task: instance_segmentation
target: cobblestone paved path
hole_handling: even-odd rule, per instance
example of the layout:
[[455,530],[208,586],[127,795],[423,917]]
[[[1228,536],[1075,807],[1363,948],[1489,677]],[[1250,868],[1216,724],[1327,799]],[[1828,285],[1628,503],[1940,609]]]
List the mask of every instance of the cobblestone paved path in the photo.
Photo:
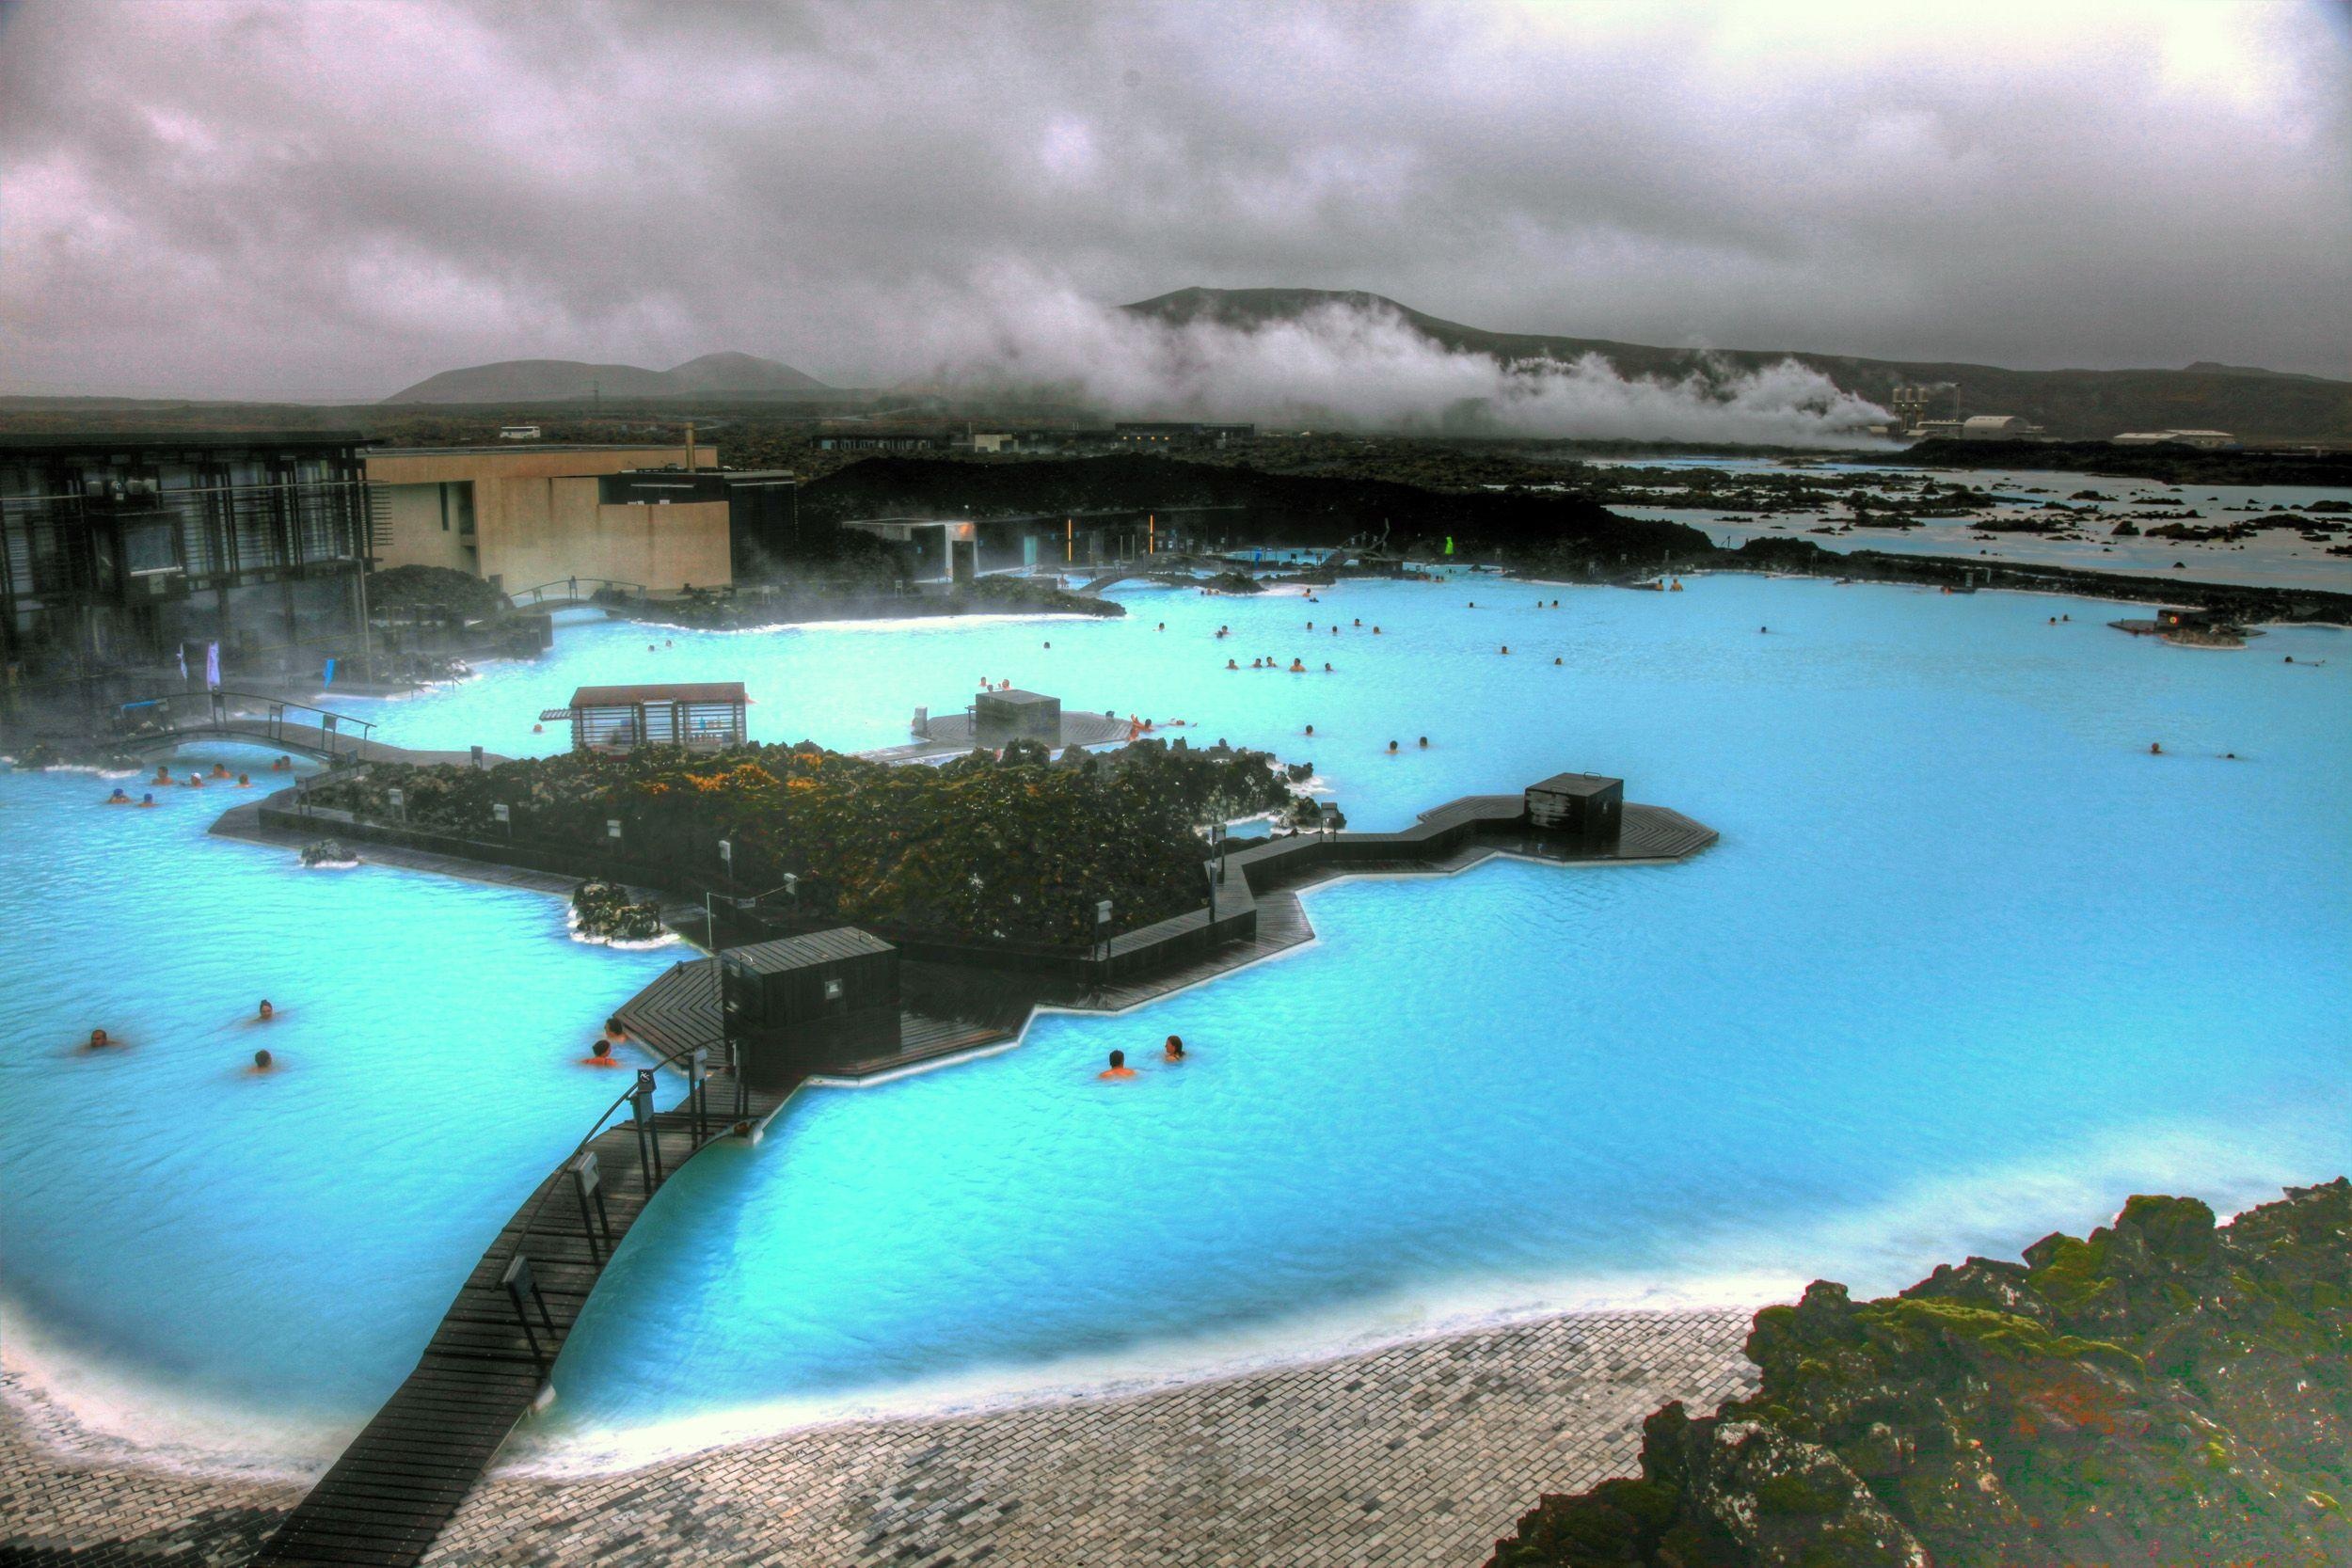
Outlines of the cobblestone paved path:
[[[1005,1568],[1199,1564],[1474,1567],[1542,1492],[1578,1489],[1632,1466],[1642,1418],[1671,1397],[1706,1408],[1750,1386],[1745,1311],[1579,1314],[1124,1398],[818,1428],[606,1476],[560,1481],[494,1475],[472,1495],[427,1560],[428,1568],[514,1568],[596,1563],[604,1568],[738,1563],[923,1568],[986,1562]],[[304,1489],[159,1475],[114,1463],[58,1459],[12,1417],[0,1419],[0,1563],[108,1568],[223,1568],[242,1562]]]
[[558,1481],[495,1477],[476,1491],[427,1560],[427,1568],[586,1563],[626,1568],[692,1562],[938,1567],[952,1563],[1122,1568],[1129,1564],[1437,1565],[1474,1568],[1543,1491],[1575,1490],[1632,1467],[1642,1418],[1671,1397],[1708,1408],[1750,1386],[1745,1312],[1582,1314],[1116,1400],[1043,1405],[954,1418],[851,1424],[789,1434],[612,1476]]

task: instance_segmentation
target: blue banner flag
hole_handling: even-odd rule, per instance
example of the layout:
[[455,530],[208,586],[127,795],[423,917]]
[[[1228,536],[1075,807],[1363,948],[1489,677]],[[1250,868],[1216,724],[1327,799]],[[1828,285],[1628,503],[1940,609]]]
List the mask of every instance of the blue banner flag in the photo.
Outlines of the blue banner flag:
[[322,686],[331,686],[336,673],[337,662],[336,657],[328,657],[325,662]]

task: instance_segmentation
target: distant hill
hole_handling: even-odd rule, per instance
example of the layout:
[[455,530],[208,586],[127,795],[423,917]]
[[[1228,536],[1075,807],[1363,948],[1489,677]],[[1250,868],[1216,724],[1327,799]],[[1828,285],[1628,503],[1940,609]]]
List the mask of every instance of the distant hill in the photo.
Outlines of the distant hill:
[[2054,436],[2101,440],[2125,431],[2175,428],[2220,428],[2252,442],[2300,441],[2352,443],[2352,383],[2201,362],[2184,370],[2024,371],[1953,362],[1899,362],[1781,350],[1687,350],[1560,335],[1495,332],[1427,315],[1375,293],[1295,288],[1222,290],[1195,287],[1127,305],[1128,311],[1179,325],[1204,320],[1248,330],[1296,317],[1324,305],[1391,309],[1422,335],[1450,349],[1487,355],[1506,363],[1598,354],[1628,376],[1708,375],[1792,358],[1825,374],[1840,388],[1883,406],[1898,385],[1949,386],[1942,412],[2019,415],[2047,427]]
[[724,393],[773,394],[828,391],[826,385],[781,362],[739,353],[713,353],[661,372],[630,365],[541,359],[504,361],[440,372],[382,400],[389,404],[491,404],[585,399],[595,396],[638,398]]

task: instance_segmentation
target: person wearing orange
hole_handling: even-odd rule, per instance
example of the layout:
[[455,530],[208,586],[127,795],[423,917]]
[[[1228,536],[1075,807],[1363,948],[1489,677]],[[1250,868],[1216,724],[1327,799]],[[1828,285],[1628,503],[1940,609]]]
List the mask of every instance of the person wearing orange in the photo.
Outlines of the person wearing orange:
[[1109,1053],[1107,1068],[1097,1075],[1100,1080],[1115,1080],[1131,1079],[1137,1076],[1135,1070],[1125,1065],[1125,1055],[1122,1050],[1114,1049]]

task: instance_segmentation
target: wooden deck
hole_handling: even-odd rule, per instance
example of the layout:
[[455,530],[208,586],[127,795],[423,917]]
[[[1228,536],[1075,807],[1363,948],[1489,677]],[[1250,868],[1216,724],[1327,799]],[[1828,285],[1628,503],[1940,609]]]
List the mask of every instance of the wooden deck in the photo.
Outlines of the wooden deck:
[[[649,1147],[660,1172],[673,1171],[739,1120],[763,1126],[796,1091],[741,1094],[730,1074],[719,1069],[708,1079],[703,1129],[687,1104],[656,1114],[644,1144],[628,1114],[583,1146],[596,1156],[605,1205],[592,1233],[566,1159],[538,1185],[479,1260],[407,1380],[264,1545],[255,1563],[401,1568],[419,1562],[541,1391],[556,1357],[616,1247],[659,1190],[640,1152]],[[1681,859],[1715,842],[1716,832],[1665,808],[1628,804],[1617,842],[1594,847],[1526,831],[1520,796],[1470,797],[1429,811],[1404,832],[1275,839],[1231,851],[1213,905],[1118,939],[1145,950],[1173,935],[1196,943],[1215,929],[1248,928],[1252,934],[1141,976],[1090,987],[963,965],[901,962],[901,995],[917,1006],[902,1014],[898,1048],[803,1081],[844,1085],[874,1080],[1017,1041],[1041,1006],[1120,1012],[1311,942],[1315,938],[1297,890],[1357,875],[1451,875],[1502,853],[1566,863],[1653,863]],[[717,960],[707,957],[676,963],[617,1011],[637,1049],[665,1063],[706,1044],[723,1060]],[[375,845],[371,853],[392,863],[564,892],[573,880]],[[256,800],[231,810],[215,832],[282,844],[284,833],[261,827]],[[535,1290],[518,1306],[504,1283],[516,1257],[527,1258]]]
[[[348,1568],[396,1568],[419,1562],[545,1385],[547,1374],[612,1253],[660,1189],[641,1161],[639,1133],[624,1111],[622,1121],[587,1143],[598,1164],[603,1209],[593,1238],[566,1161],[538,1185],[479,1260],[408,1378],[263,1546],[255,1563]],[[675,1171],[702,1148],[691,1109],[683,1104],[655,1116],[652,1142],[662,1172]],[[738,1103],[736,1084],[722,1070],[706,1084],[710,1138],[728,1137]],[[528,1329],[502,1280],[516,1256],[526,1256],[536,1291],[524,1296]],[[747,1093],[747,1119],[763,1123],[787,1097]],[[629,1079],[616,1071],[616,1093]]]
[[[941,714],[928,720],[928,735],[904,744],[870,750],[857,754],[864,758],[891,764],[939,760],[966,754],[976,748],[973,716],[966,714]],[[1062,710],[1059,736],[1051,747],[1057,752],[1073,745],[1083,747],[1119,743],[1128,740],[1131,726],[1127,718],[1081,710]]]

